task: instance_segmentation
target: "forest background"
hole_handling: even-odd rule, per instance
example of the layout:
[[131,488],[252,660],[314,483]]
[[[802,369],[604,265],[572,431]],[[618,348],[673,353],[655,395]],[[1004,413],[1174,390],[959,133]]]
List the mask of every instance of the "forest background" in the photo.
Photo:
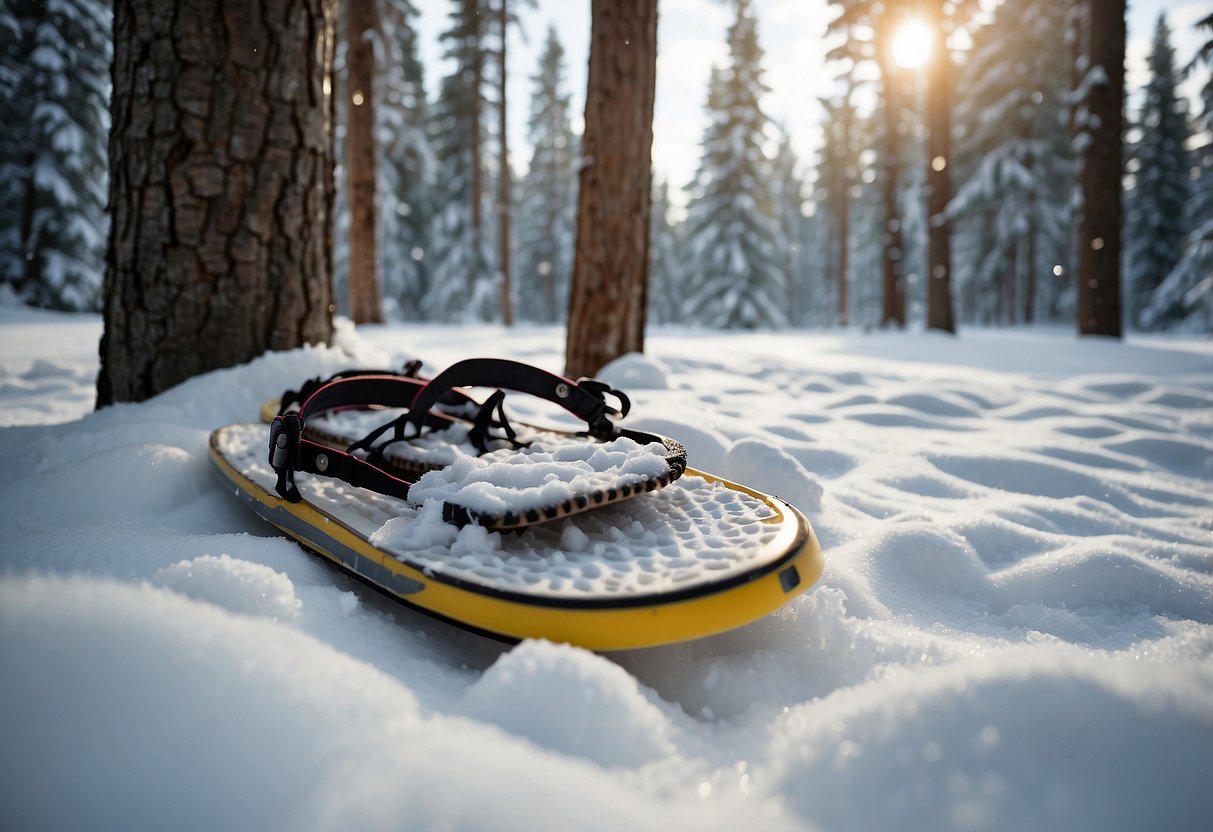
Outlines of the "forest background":
[[[914,324],[927,318],[930,165],[926,139],[922,29],[911,13],[897,24],[892,70],[873,57],[872,3],[762,0],[719,3],[666,0],[661,5],[647,307],[649,322],[728,328]],[[375,30],[376,290],[384,316],[401,321],[521,320],[555,324],[566,318],[575,236],[581,118],[590,17],[588,3],[508,3],[505,29],[495,23],[501,3],[379,0]],[[960,323],[1004,324],[1075,321],[1081,140],[1075,127],[1090,80],[1079,43],[1085,36],[1077,4],[1008,0],[1002,3],[944,3],[949,52],[953,64],[950,178],[951,291]],[[53,309],[99,310],[105,257],[110,10],[99,0],[53,0],[49,3],[0,5],[4,49],[0,85],[6,128],[0,149],[0,298]],[[1207,25],[1198,3],[1130,4],[1124,141],[1123,318],[1127,327],[1207,332],[1213,329],[1213,160]],[[337,313],[349,313],[350,204],[342,143],[355,92],[348,89],[348,14],[339,19],[334,77],[337,107],[333,293]],[[884,269],[893,274],[904,308],[890,313]],[[503,124],[512,142],[502,165]],[[895,91],[899,107],[890,119],[888,102]],[[484,68],[468,88],[470,66]]]

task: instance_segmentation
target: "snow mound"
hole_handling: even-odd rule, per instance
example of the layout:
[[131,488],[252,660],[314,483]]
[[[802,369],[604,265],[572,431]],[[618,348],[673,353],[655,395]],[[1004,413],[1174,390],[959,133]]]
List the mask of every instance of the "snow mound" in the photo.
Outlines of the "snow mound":
[[597,378],[626,393],[635,390],[667,390],[671,388],[668,379],[669,370],[659,361],[651,357],[632,352],[619,357],[610,362],[597,373]]
[[211,602],[233,612],[290,622],[299,619],[302,603],[296,596],[294,585],[287,576],[263,565],[221,554],[217,556],[205,555],[160,569],[153,578],[153,583],[178,592],[196,600]]
[[635,679],[616,664],[581,649],[528,640],[501,657],[468,689],[464,702],[465,711],[474,718],[493,723],[536,744],[569,756],[586,758],[605,766],[635,767],[674,753],[669,737],[671,726],[659,709],[644,695]]
[[785,451],[761,439],[747,438],[734,443],[722,460],[718,473],[725,478],[783,498],[804,512],[811,513],[820,510],[823,489],[820,484],[797,459]]

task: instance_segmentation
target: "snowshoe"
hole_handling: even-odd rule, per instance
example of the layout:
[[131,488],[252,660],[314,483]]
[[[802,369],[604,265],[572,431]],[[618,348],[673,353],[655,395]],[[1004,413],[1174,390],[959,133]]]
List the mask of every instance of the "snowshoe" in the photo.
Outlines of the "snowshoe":
[[[467,628],[510,639],[538,637],[605,651],[670,643],[720,632],[762,617],[811,585],[824,568],[820,548],[806,518],[786,502],[694,470],[685,475],[686,453],[671,439],[617,429],[610,421],[606,385],[575,383],[514,362],[478,359],[457,364],[428,384],[396,375],[351,375],[322,383],[294,410],[274,418],[268,459],[264,424],[231,425],[211,434],[211,458],[218,472],[257,513],[305,545],[408,604]],[[460,455],[456,462],[411,481],[376,464],[387,456],[381,438],[390,446],[414,442],[427,424],[435,435],[456,427],[433,407],[453,387],[483,383],[490,374],[495,384],[558,400],[587,421],[588,431],[558,435],[565,444]],[[306,424],[314,414],[341,412],[364,418],[371,407],[401,408],[403,414],[377,429],[375,438],[348,452],[304,437]],[[570,499],[558,464],[571,462],[609,479]],[[546,506],[527,509],[514,491],[547,500]],[[478,412],[487,433],[484,413],[500,409],[489,401]],[[498,439],[521,444],[507,433]]]

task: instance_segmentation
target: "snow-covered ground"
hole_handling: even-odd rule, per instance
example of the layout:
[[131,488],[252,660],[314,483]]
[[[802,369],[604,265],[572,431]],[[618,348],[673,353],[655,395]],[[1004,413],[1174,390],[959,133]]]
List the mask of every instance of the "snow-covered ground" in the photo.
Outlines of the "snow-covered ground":
[[693,465],[778,493],[806,511],[822,538],[828,565],[819,586],[780,612],[739,631],[679,646],[603,656],[549,643],[497,644],[405,610],[273,533],[212,477],[204,449],[212,427],[255,418],[260,402],[311,375],[422,356],[433,369],[474,354],[503,354],[559,370],[562,335],[553,329],[433,328],[343,330],[337,347],[280,354],[193,380],[149,402],[91,413],[99,320],[0,308],[0,563],[0,825],[7,829],[785,829],[1207,829],[1213,814],[1213,348],[1211,341],[1080,341],[1065,331],[973,331],[955,339],[931,335],[657,333],[646,356],[619,361],[605,375],[634,398],[633,424],[679,437]]

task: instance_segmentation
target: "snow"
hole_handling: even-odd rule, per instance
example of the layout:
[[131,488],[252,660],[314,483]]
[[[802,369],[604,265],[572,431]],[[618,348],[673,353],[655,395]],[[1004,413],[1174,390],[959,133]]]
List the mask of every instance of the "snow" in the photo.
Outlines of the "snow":
[[[678,646],[603,655],[536,640],[511,647],[474,636],[398,605],[272,532],[209,473],[206,439],[216,425],[254,419],[263,401],[305,378],[351,366],[393,366],[405,354],[441,366],[470,355],[501,353],[558,370],[563,341],[553,328],[343,328],[339,347],[297,350],[192,380],[148,402],[90,413],[99,319],[4,308],[0,312],[0,444],[7,471],[0,489],[0,734],[0,801],[12,829],[569,829],[1197,829],[1213,812],[1213,516],[1213,342],[1188,339],[1077,340],[1068,331],[968,329],[955,339],[920,333],[649,333],[646,357],[667,385],[632,389],[633,426],[667,432],[687,444],[691,464],[782,494],[806,509],[827,554],[822,582],[783,610],[741,630]],[[574,531],[555,531],[554,547],[575,552],[586,544]],[[432,516],[416,534],[442,536]]]

